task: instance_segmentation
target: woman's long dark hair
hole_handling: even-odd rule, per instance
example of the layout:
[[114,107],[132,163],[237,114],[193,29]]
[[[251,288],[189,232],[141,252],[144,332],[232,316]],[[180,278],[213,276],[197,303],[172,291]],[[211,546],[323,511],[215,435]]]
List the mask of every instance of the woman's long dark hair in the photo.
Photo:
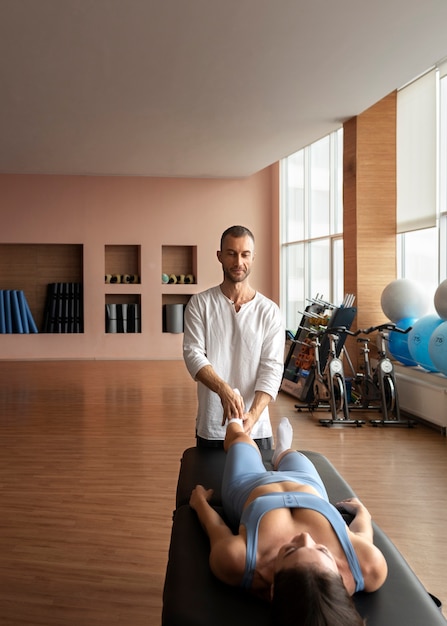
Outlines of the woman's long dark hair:
[[365,626],[365,622],[356,609],[352,598],[347,591],[340,576],[334,573],[320,570],[308,566],[281,570],[275,574],[271,607],[272,611],[272,625],[277,626]]

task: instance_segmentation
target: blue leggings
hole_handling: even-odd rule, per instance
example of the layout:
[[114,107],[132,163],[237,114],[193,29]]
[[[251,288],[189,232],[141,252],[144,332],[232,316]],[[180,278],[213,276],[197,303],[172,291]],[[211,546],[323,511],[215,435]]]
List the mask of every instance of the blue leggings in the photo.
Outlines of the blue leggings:
[[296,451],[290,452],[282,457],[277,470],[268,472],[256,447],[244,442],[232,444],[227,454],[222,485],[222,500],[225,513],[230,523],[235,525],[239,524],[243,509],[250,494],[257,486],[288,481],[313,486],[322,498],[328,502],[328,496],[323,483],[313,463],[304,455]]

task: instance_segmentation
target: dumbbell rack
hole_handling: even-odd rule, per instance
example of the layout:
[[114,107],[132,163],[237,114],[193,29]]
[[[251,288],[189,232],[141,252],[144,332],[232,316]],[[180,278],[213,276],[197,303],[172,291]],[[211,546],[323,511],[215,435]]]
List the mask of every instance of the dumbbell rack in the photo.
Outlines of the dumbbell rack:
[[[304,404],[311,405],[313,398],[313,392],[314,372],[307,354],[309,346],[307,339],[311,331],[324,327],[328,328],[344,326],[349,330],[355,317],[357,310],[353,305],[355,298],[354,294],[346,294],[342,304],[338,307],[324,300],[318,295],[314,298],[307,301],[311,302],[302,313],[302,318],[294,337],[285,362],[283,378],[280,389],[296,398]],[[329,342],[328,337],[324,336],[321,341],[320,352],[320,360],[322,371],[325,367],[329,351]],[[344,346],[346,335],[341,335],[337,345],[337,357]]]

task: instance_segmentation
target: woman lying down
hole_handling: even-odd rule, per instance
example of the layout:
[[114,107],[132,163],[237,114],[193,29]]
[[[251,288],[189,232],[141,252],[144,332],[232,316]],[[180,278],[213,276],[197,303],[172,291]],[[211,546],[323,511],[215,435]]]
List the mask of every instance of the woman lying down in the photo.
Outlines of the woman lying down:
[[[224,447],[227,453],[222,488],[222,501],[225,514],[230,524],[240,528],[236,536],[209,503],[213,492],[200,485],[196,486],[191,495],[190,502],[210,540],[210,566],[215,576],[229,585],[240,586],[262,596],[271,598],[273,623],[282,626],[299,624],[305,626],[362,626],[364,621],[357,611],[351,596],[358,591],[374,592],[383,584],[388,573],[384,556],[374,544],[371,517],[365,506],[356,498],[350,498],[337,504],[337,508],[329,503],[325,487],[315,467],[305,455],[290,449],[293,439],[292,426],[287,418],[281,418],[276,435],[276,447],[273,457],[273,471],[266,470],[257,446],[244,431],[241,420],[228,421]],[[355,518],[348,527],[338,509],[351,513]]]

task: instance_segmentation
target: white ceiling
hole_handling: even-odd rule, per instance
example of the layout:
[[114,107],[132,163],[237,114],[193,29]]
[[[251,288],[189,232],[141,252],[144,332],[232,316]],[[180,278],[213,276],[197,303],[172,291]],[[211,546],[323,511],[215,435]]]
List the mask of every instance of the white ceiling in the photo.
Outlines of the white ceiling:
[[330,132],[447,56],[447,4],[446,0],[165,0],[0,0],[0,173],[217,177],[244,177],[255,172]]

